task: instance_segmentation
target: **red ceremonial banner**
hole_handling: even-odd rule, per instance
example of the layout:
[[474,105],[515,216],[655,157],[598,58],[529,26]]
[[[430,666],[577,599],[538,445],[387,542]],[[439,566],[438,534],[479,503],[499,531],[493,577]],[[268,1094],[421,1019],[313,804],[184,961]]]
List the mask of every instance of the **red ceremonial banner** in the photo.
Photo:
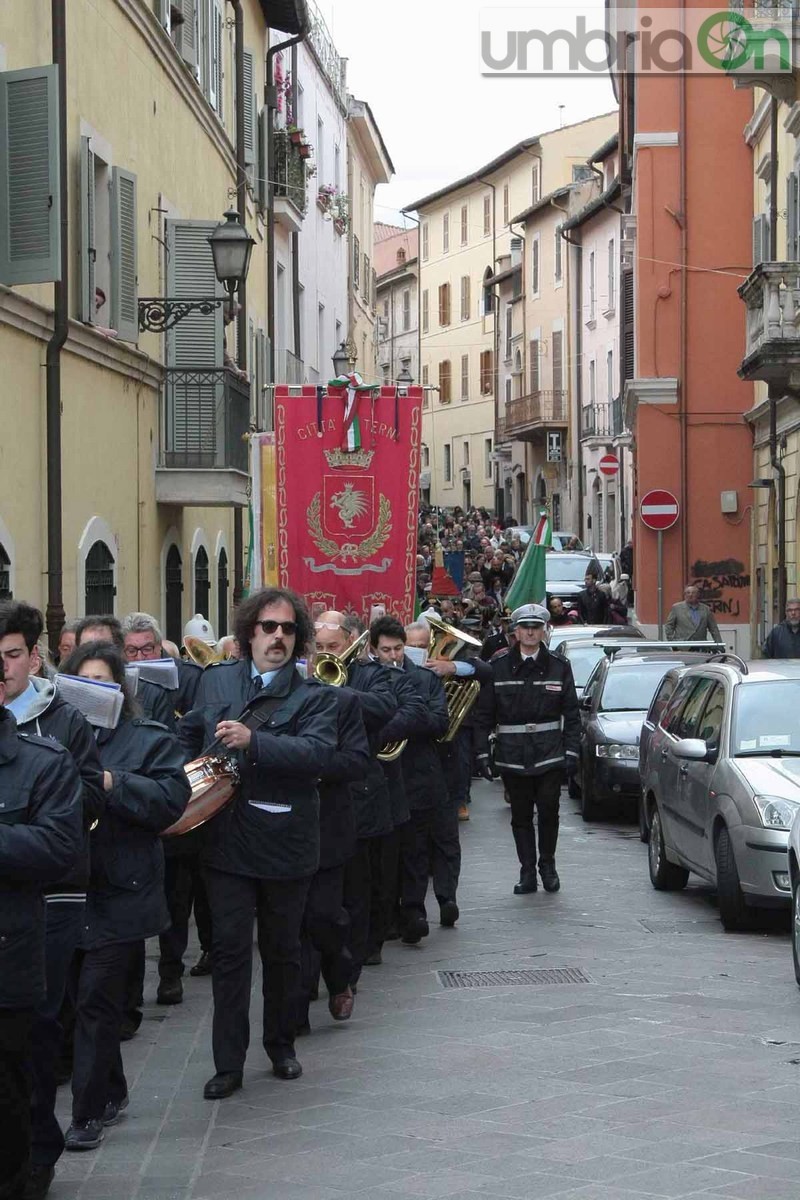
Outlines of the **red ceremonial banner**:
[[409,624],[414,616],[422,387],[411,387],[400,393],[394,387],[294,389],[278,385],[275,390],[275,422],[278,528],[278,572],[281,585],[294,589],[306,599],[313,616],[326,609],[355,612],[367,623],[382,610]]

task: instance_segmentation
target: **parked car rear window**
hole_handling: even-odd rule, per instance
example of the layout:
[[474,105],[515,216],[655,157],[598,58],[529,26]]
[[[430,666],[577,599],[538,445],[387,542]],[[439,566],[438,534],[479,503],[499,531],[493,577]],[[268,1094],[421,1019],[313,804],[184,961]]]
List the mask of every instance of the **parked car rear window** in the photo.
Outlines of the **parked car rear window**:
[[648,718],[653,725],[658,724],[670,698],[674,693],[676,686],[676,681],[674,677],[664,679],[657,691],[649,712]]
[[754,683],[738,687],[737,692],[731,743],[734,755],[747,754],[769,754],[777,751],[800,754],[800,680],[787,680]]
[[632,711],[649,710],[655,691],[664,675],[670,668],[669,664],[651,663],[633,667],[626,665],[615,670],[613,665],[607,675],[598,711]]
[[593,565],[598,574],[602,579],[602,572],[595,560],[589,560],[582,557],[569,555],[564,557],[547,556],[546,564],[546,575],[548,581],[559,582],[583,582],[587,569]]
[[567,657],[572,669],[576,688],[580,690],[585,687],[595,666],[604,656],[604,649],[600,646],[585,646],[569,650]]

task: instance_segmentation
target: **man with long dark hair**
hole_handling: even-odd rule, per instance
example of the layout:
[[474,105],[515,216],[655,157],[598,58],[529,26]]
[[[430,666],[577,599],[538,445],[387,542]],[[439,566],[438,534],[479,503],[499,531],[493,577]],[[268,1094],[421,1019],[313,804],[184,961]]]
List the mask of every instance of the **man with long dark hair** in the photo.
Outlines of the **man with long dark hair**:
[[300,979],[300,929],[310,881],[319,866],[319,805],[317,784],[337,746],[337,703],[331,689],[307,687],[295,666],[314,636],[304,601],[290,591],[266,587],[247,598],[236,611],[235,632],[243,659],[213,665],[204,672],[194,709],[180,722],[179,733],[188,759],[194,759],[212,744],[222,745],[238,762],[242,781],[233,802],[208,825],[207,880],[212,916],[213,1049],[216,1073],[206,1084],[204,1094],[207,1099],[223,1099],[241,1087],[248,1044],[254,912],[258,922],[258,942],[263,968],[264,1019],[263,1043],[276,1077],[291,1080],[303,1073],[294,1051],[295,1001]]

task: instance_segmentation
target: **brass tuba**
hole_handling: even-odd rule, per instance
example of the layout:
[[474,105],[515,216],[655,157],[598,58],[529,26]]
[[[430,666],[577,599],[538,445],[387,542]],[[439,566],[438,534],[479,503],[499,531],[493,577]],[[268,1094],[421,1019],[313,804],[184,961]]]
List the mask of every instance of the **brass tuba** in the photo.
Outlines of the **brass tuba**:
[[[449,723],[447,732],[437,739],[440,743],[448,743],[452,742],[480,693],[480,684],[475,678],[452,676],[443,681],[448,707]],[[431,628],[431,636],[428,659],[444,659],[452,661],[468,646],[480,648],[482,644],[480,640],[433,616],[425,616]]]
[[313,671],[313,677],[322,683],[337,687],[346,685],[348,680],[348,669],[352,660],[360,656],[366,644],[369,634],[366,630],[358,639],[349,646],[340,657],[330,652],[316,654]]
[[184,646],[191,661],[203,668],[213,663],[226,660],[229,656],[225,651],[220,651],[198,637],[189,635],[184,638]]

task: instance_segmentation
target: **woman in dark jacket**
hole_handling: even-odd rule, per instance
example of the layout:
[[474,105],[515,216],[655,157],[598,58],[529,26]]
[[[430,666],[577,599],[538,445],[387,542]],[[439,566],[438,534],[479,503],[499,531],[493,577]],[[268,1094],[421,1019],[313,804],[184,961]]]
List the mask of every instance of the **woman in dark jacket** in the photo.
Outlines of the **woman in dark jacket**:
[[[77,992],[73,1081],[73,1120],[65,1139],[67,1151],[94,1149],[102,1141],[104,1126],[113,1124],[129,1100],[119,1047],[125,988],[132,953],[142,939],[159,934],[170,924],[164,893],[164,856],[159,834],[179,819],[191,795],[182,752],[175,736],[162,725],[140,717],[135,702],[127,694],[118,727],[95,731],[106,795],[106,808],[90,838],[91,871],[82,944],[84,952]],[[64,666],[65,672],[101,682],[125,685],[125,664],[118,650],[111,644],[92,642],[80,646]]]

